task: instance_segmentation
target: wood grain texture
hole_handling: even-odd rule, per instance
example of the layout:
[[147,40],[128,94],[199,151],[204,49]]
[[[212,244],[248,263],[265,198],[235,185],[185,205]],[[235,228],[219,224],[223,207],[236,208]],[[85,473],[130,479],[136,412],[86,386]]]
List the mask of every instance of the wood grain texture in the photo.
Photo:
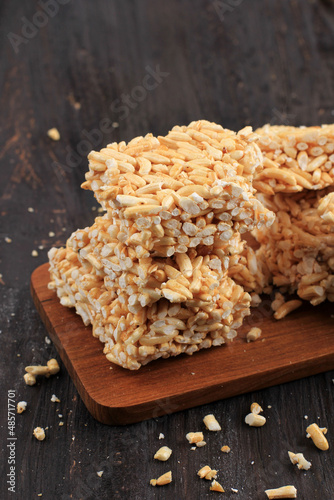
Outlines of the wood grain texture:
[[[278,322],[269,314],[270,298],[264,297],[263,303],[244,321],[244,325],[238,330],[238,338],[222,347],[203,350],[192,356],[183,355],[153,362],[137,371],[130,371],[111,364],[102,353],[103,347],[100,341],[92,336],[91,326],[85,327],[73,309],[64,309],[55,293],[47,288],[49,280],[48,263],[35,269],[31,279],[31,291],[35,305],[51,337],[89,412],[102,423],[114,425],[124,425],[190,408],[218,400],[334,369],[334,319],[330,316],[331,306],[327,303],[315,308],[307,304],[289,316]],[[261,339],[256,342],[247,343],[245,336],[253,323],[262,329]],[[168,401],[166,409],[160,401]]]
[[[150,131],[165,134],[172,126],[204,117],[234,129],[250,124],[257,126],[267,123],[316,124],[333,122],[334,82],[334,9],[332,0],[246,0],[240,1],[188,0],[163,2],[158,0],[84,0],[59,3],[59,11],[15,53],[8,39],[8,33],[22,34],[23,17],[31,21],[41,8],[38,0],[2,0],[0,4],[0,107],[0,272],[3,276],[0,291],[1,392],[0,429],[2,456],[6,457],[7,390],[15,389],[17,400],[27,400],[28,410],[16,418],[17,496],[7,494],[6,475],[1,473],[0,498],[34,499],[41,492],[43,500],[157,500],[199,500],[213,498],[207,482],[197,478],[196,471],[206,463],[220,470],[219,479],[226,490],[225,499],[262,500],[265,488],[294,483],[302,500],[330,500],[334,498],[333,371],[123,427],[108,427],[90,417],[63,364],[59,376],[40,380],[35,387],[26,387],[22,378],[25,365],[43,363],[57,354],[55,347],[44,342],[46,331],[30,297],[29,284],[32,270],[47,261],[46,252],[52,246],[62,246],[72,231],[92,224],[97,204],[91,193],[79,189],[87,167],[85,146],[97,148],[112,141],[127,140]],[[222,423],[222,433],[206,433],[207,447],[191,452],[184,436],[189,431],[203,429],[202,417],[213,412]],[[314,421],[329,428],[330,452],[320,452],[304,437],[307,424]],[[242,423],[250,404],[255,399],[265,408],[267,423],[262,429],[250,429]],[[139,94],[148,66],[168,74],[155,89]],[[289,463],[287,449],[303,453],[313,464],[310,471],[303,473]],[[169,469],[173,471],[173,483],[160,489],[149,486],[148,481]],[[153,461],[153,454],[163,444],[170,446],[174,452],[167,464]],[[85,133],[99,128],[103,117],[120,124],[93,138]],[[46,441],[40,443],[31,436],[36,425],[48,426]],[[51,126],[59,129],[62,141],[52,142],[45,133]],[[119,108],[122,97],[133,93],[127,113]],[[226,443],[233,449],[229,455],[221,455],[220,445]],[[56,394],[62,403],[50,403],[51,394]],[[38,258],[31,257],[32,249],[38,249]],[[238,495],[231,493],[231,486],[240,490]],[[4,242],[6,235],[12,238],[11,245]],[[165,433],[165,440],[158,440],[159,432]],[[102,479],[95,474],[104,469]],[[217,7],[225,5],[225,14]]]

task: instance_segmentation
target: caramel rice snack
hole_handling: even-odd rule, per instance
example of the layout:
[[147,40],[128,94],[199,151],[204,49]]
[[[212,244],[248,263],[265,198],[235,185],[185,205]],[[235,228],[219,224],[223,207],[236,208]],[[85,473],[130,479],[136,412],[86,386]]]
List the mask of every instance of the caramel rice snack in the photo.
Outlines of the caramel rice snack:
[[154,137],[150,134],[144,137],[138,137],[127,143],[112,143],[98,152],[91,152],[89,156],[89,169],[82,187],[93,191],[96,198],[108,214],[109,219],[121,226],[125,240],[140,240],[140,232],[144,231],[148,240],[158,255],[168,257],[176,253],[185,253],[188,248],[212,244],[215,236],[226,242],[237,231],[241,233],[252,229],[270,226],[275,218],[254,196],[253,176],[262,170],[262,154],[255,142],[256,137],[250,126],[236,133],[210,122],[200,120],[187,126],[175,127],[164,137]]
[[[183,353],[191,354],[203,348],[218,346],[235,337],[244,317],[249,314],[250,295],[226,275],[210,289],[213,283],[210,274],[212,270],[207,265],[210,261],[210,256],[200,257],[201,267],[201,289],[197,288],[190,292],[191,284],[196,282],[196,278],[189,281],[190,287],[176,288],[177,278],[171,278],[172,286],[163,288],[168,291],[153,302],[149,300],[149,305],[137,306],[131,290],[120,288],[116,290],[105,284],[105,275],[94,268],[90,262],[78,259],[78,254],[70,248],[53,249],[49,251],[51,281],[48,287],[56,291],[62,305],[75,308],[77,313],[81,316],[85,325],[92,324],[93,334],[105,343],[104,351],[109,361],[132,370],[140,368],[140,366],[160,357],[165,358]],[[169,272],[176,271],[178,277],[186,279],[179,271],[178,265],[171,260],[164,267],[169,267]],[[145,294],[148,290],[154,291],[148,283]],[[209,270],[207,277],[205,272]]]
[[166,137],[137,137],[128,143],[110,144],[99,152],[89,154],[89,168],[83,188],[91,190],[106,212],[103,217],[97,217],[93,226],[75,231],[67,242],[66,248],[53,249],[49,252],[51,281],[49,286],[57,292],[62,305],[75,308],[85,325],[92,324],[93,334],[105,343],[104,351],[110,361],[128,369],[136,369],[154,359],[185,353],[191,354],[203,348],[220,345],[235,337],[244,317],[249,314],[251,295],[228,274],[244,251],[245,244],[240,235],[248,230],[267,228],[273,223],[275,215],[254,196],[253,177],[262,170],[262,154],[255,141],[257,137],[249,126],[236,133],[215,124],[202,120],[183,127],[174,127]]
[[296,193],[305,190],[318,190],[323,189],[334,184],[334,125],[326,125],[310,127],[274,126],[267,125],[256,130],[259,137],[256,141],[264,155],[263,170],[255,173],[255,179],[253,185],[257,191],[269,195],[277,193]]
[[296,292],[300,298],[309,301],[314,305],[319,304],[325,300],[334,301],[334,226],[331,218],[332,212],[333,187],[318,191],[310,191],[291,195],[279,193],[274,196],[259,195],[260,200],[269,208],[276,213],[276,219],[272,227],[261,231],[254,230],[253,234],[261,246],[256,252],[256,257],[263,269],[267,268],[265,285],[273,284],[285,291]]

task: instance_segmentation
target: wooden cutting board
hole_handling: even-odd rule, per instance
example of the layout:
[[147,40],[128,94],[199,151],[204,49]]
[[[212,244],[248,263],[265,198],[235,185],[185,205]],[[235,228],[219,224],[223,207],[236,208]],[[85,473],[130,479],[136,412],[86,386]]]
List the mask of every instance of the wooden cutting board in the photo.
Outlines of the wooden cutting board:
[[[31,279],[31,291],[35,305],[54,343],[88,410],[100,422],[112,425],[123,425],[171,413],[225,398],[334,369],[334,303],[325,303],[315,307],[307,303],[280,322],[273,319],[270,307],[271,300],[266,297],[259,308],[253,309],[252,314],[238,331],[240,336],[230,344],[201,351],[191,356],[183,355],[150,363],[136,371],[130,371],[111,364],[102,352],[103,344],[91,335],[91,327],[85,327],[80,317],[71,309],[61,306],[55,293],[46,287],[49,280],[48,264],[44,264],[35,270]],[[262,328],[262,337],[254,343],[247,343],[245,339],[247,332],[253,325]]]

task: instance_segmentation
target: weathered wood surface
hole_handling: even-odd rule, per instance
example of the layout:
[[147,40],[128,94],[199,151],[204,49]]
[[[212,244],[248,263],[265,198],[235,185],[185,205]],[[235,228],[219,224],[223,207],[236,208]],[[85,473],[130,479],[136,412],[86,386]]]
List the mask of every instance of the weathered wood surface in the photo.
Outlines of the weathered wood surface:
[[[294,483],[301,499],[330,500],[334,497],[333,418],[333,371],[125,427],[110,427],[100,424],[89,415],[63,365],[59,376],[41,380],[34,388],[25,386],[22,377],[26,364],[43,363],[56,354],[55,346],[44,343],[46,332],[30,297],[29,282],[32,271],[47,260],[46,252],[52,245],[62,245],[73,230],[91,224],[95,214],[92,208],[97,205],[91,194],[79,189],[87,168],[86,149],[147,133],[164,133],[174,125],[204,117],[234,129],[250,124],[257,126],[266,123],[316,124],[333,122],[334,98],[334,7],[331,1],[310,0],[168,1],[53,1],[59,11],[46,18],[35,16],[41,9],[39,2],[8,0],[0,3],[1,29],[0,109],[1,263],[1,363],[0,378],[3,401],[0,410],[2,455],[1,498],[15,498],[7,489],[7,390],[16,390],[16,400],[28,401],[28,411],[16,417],[16,498],[59,499],[205,499],[218,494],[209,492],[209,483],[196,477],[196,470],[207,463],[220,471],[219,479],[227,491],[224,498],[262,499],[266,488]],[[222,433],[206,435],[207,447],[191,452],[184,436],[189,431],[203,429],[202,416],[213,412],[222,423]],[[321,453],[305,437],[305,426],[314,421],[329,427],[330,451]],[[242,423],[250,404],[254,399],[264,407],[268,422],[262,429],[250,429]],[[314,465],[306,474],[289,464],[287,449],[303,453]],[[168,470],[174,471],[173,483],[160,489],[149,486],[148,481]],[[174,450],[168,463],[153,462],[153,454],[164,443]],[[31,436],[36,425],[49,427],[46,440],[40,443]],[[62,141],[52,142],[45,133],[50,127],[58,127]],[[233,450],[228,456],[218,450],[225,442]],[[44,246],[36,259],[30,255],[39,245]],[[50,403],[51,394],[56,394],[62,403]],[[43,26],[34,30],[23,18]],[[159,441],[159,432],[165,433],[165,440]],[[231,492],[230,487],[239,489],[238,496]],[[12,243],[5,243],[4,237],[11,237]],[[104,469],[102,479],[95,474]]]

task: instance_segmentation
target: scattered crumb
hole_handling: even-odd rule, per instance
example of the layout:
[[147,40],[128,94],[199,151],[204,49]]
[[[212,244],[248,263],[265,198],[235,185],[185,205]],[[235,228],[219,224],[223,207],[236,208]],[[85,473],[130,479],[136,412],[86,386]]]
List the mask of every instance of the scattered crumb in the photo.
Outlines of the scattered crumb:
[[39,245],[38,248],[39,250],[43,250],[44,248],[44,246],[43,245]]
[[197,449],[196,446],[194,447],[192,447],[189,449],[193,451]]
[[29,211],[27,212],[33,213],[34,212],[34,208],[30,207],[29,206],[27,210]]
[[157,479],[151,479],[149,483],[153,486],[159,485],[157,486],[162,486],[166,484],[168,484],[172,482],[172,472],[170,471],[161,476]]
[[52,231],[49,232],[49,237],[54,237],[55,235],[56,234]]
[[118,128],[119,127],[119,123],[117,122],[113,122],[112,125],[113,128]]
[[59,421],[59,426],[63,426],[64,424],[64,423],[62,420],[60,423]]
[[329,445],[325,435],[327,432],[327,428],[321,428],[315,423],[313,423],[306,428],[307,435],[306,436],[307,438],[311,438],[316,447],[324,451],[328,449]]
[[190,444],[193,444],[202,441],[204,441],[204,437],[202,432],[194,432],[196,433],[191,432],[186,435],[186,438]]
[[253,402],[251,405],[250,409],[252,413],[258,414],[262,412],[263,412],[263,410],[261,406],[256,402]]
[[29,373],[25,373],[23,378],[24,378],[26,385],[32,386],[32,385],[36,384],[36,378],[33,374]]
[[8,237],[5,237],[5,242],[7,243],[11,243],[12,241],[12,239]]
[[165,446],[163,446],[155,453],[154,458],[155,459],[161,461],[167,461],[170,457],[172,453],[172,451],[169,447]]
[[20,414],[24,412],[26,410],[27,406],[27,402],[25,401],[21,401],[17,403],[17,413]]
[[297,498],[297,492],[296,488],[292,485],[287,485],[289,486],[285,486],[278,488],[273,489],[265,490],[265,493],[268,499],[272,499],[272,500],[276,499],[287,498]]
[[60,139],[60,134],[57,128],[52,128],[47,131],[47,133],[48,137],[53,140],[55,141],[59,141]]
[[40,493],[36,496],[41,497],[42,495],[42,493]]
[[271,308],[275,313],[279,308],[280,306],[284,304],[285,300],[284,296],[280,293],[279,292],[275,293],[275,299],[271,304]]
[[219,431],[221,430],[221,426],[220,425],[213,414],[209,414],[204,417],[203,421],[207,429],[211,431]]
[[106,211],[102,208],[104,207],[98,207],[98,213],[102,213]]
[[231,491],[234,493],[238,493],[238,489],[232,488],[231,487]]
[[253,461],[252,460],[251,465],[254,465],[255,462]]
[[251,413],[248,414],[245,418],[245,423],[249,425],[250,426],[258,427],[263,426],[266,422],[266,418],[258,414],[264,411],[263,410],[262,408],[258,403],[254,402],[253,402],[250,407]]
[[297,465],[298,469],[308,470],[310,469],[312,465],[311,462],[307,461],[302,453],[298,453],[296,454],[290,451],[288,451],[288,453],[290,460],[292,464]]
[[204,441],[199,441],[201,442],[197,442],[196,445],[198,447],[202,447],[206,445],[206,442]]
[[46,344],[50,345],[51,343],[51,341],[49,337],[47,336],[45,336],[45,340],[44,338]]
[[159,440],[162,439],[166,438],[165,437],[163,433],[160,433],[159,436]]
[[21,353],[20,355],[18,352],[17,357],[21,357]]
[[287,302],[284,302],[276,311],[273,316],[277,320],[283,319],[286,316],[298,308],[302,305],[302,301],[300,300],[295,299]]
[[37,250],[33,250],[31,253],[31,254],[33,257],[37,257],[38,255],[38,254]]
[[64,416],[62,414],[58,414],[58,417],[61,418]]
[[251,294],[251,307],[258,307],[262,301],[262,300],[259,295],[254,292],[252,293]]
[[270,405],[268,405],[267,408],[270,409],[273,407]]
[[197,474],[201,479],[206,478],[204,479],[209,480],[216,479],[218,470],[211,469],[211,467],[207,465],[206,465],[199,470]]
[[98,210],[97,209],[97,207],[96,206],[92,206],[91,210],[94,211]]
[[222,445],[221,451],[224,453],[230,453],[231,450],[229,446],[225,445],[223,447]]
[[261,336],[262,332],[262,331],[260,328],[254,327],[252,328],[251,328],[247,334],[247,342],[253,342],[257,340]]
[[99,471],[95,474],[97,474],[97,476],[101,478],[104,472],[105,471]]
[[54,375],[58,373],[60,369],[59,365],[56,359],[53,358],[48,361],[46,366],[39,365],[33,366],[29,366],[25,367],[25,372],[24,379],[27,385],[34,385],[36,382],[36,376],[43,375],[48,378],[50,375]]
[[40,427],[36,427],[33,432],[33,434],[37,440],[41,441],[45,439],[45,434],[44,429]]
[[60,403],[60,400],[54,393],[51,398],[51,402],[55,402]]
[[211,484],[210,489],[211,491],[224,492],[225,492],[225,491],[221,485],[215,480],[213,480]]
[[249,425],[250,426],[259,427],[263,426],[266,422],[265,416],[264,418],[263,416],[253,413],[249,413],[245,418],[245,423]]
[[308,418],[308,416],[306,415],[304,415],[304,419],[307,420]]

